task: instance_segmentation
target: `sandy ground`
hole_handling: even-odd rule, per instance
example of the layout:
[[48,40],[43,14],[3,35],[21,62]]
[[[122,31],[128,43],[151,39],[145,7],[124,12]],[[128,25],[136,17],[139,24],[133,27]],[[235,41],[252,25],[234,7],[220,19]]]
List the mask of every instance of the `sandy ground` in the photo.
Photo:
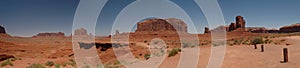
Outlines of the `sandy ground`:
[[[261,48],[260,49],[260,45],[258,45],[258,49],[254,49],[254,47],[250,45],[241,45],[227,46],[226,52],[223,63],[222,68],[296,68],[300,67],[300,58],[298,58],[300,55],[300,41],[300,36],[291,36],[293,37],[288,37],[276,38],[279,39],[284,39],[291,45],[285,46],[287,45],[264,44],[265,48],[265,52],[260,52]],[[14,62],[13,61],[14,65],[13,67],[9,66],[4,67],[0,67],[1,68],[24,68],[29,65],[33,63],[43,63],[49,60],[54,61],[60,63],[64,63],[62,62],[67,61],[71,58],[65,57],[67,58],[59,58],[55,59],[43,58],[44,57],[39,58],[38,56],[33,58],[32,57],[22,58],[22,60],[18,60]],[[200,68],[206,68],[209,60],[211,47],[207,46],[201,46],[200,49],[200,53],[199,62],[197,67]],[[159,67],[160,68],[176,68],[180,57],[180,53],[175,56],[166,58],[163,62]],[[289,62],[285,63],[281,63],[282,60],[283,62],[283,51],[282,53],[283,48],[288,48],[289,54]],[[55,51],[51,51],[53,50],[61,50],[58,48],[51,47],[52,50],[48,50],[36,49],[46,53],[41,53],[46,55],[48,54],[56,55]],[[4,51],[1,51],[1,53],[8,53],[8,52]],[[20,55],[27,56],[23,54],[21,52],[19,56],[22,56]],[[65,68],[72,68],[72,66],[68,66]],[[9,53],[16,53],[13,51]],[[31,52],[30,49],[28,52],[32,53]],[[33,55],[35,54],[31,54],[29,55]],[[18,49],[13,49],[16,50]]]
[[[282,39],[287,39],[285,40],[292,44],[288,46],[284,45],[266,44],[264,44],[264,52],[261,52],[261,45],[258,45],[258,49],[254,49],[254,47],[250,45],[243,45],[227,46],[223,64],[222,67],[223,68],[296,68],[300,67],[300,57],[299,59],[300,53],[300,36],[292,36],[294,37],[289,37],[279,38]],[[200,68],[206,68],[209,60],[211,47],[201,47],[200,49],[200,53],[199,62],[197,67]],[[161,64],[160,68],[176,68],[178,62],[180,57],[181,56],[177,55],[175,56],[170,58],[166,58],[166,59],[162,65]],[[281,63],[282,60],[283,62],[283,48],[288,48],[289,56],[289,62],[285,63]]]

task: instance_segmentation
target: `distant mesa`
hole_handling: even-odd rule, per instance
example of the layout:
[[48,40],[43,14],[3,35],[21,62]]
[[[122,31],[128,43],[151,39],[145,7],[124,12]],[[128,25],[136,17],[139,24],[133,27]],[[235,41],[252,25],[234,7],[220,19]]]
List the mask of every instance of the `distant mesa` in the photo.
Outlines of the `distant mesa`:
[[56,32],[58,33],[52,32],[54,33],[39,33],[36,35],[32,37],[65,37],[65,34],[62,32]]
[[87,30],[83,28],[78,28],[80,29],[76,29],[74,33],[75,36],[88,36]]
[[5,28],[4,27],[0,25],[0,34],[6,34]]
[[280,30],[281,33],[289,33],[296,32],[300,32],[300,23],[296,23],[298,24],[294,24],[286,26],[281,27]]
[[156,33],[161,34],[172,33],[176,32],[187,33],[187,26],[182,20],[174,18],[163,19],[157,18],[151,18],[153,19],[148,19],[141,22],[138,22],[137,25],[137,31],[136,29],[135,33],[145,33],[143,34]]

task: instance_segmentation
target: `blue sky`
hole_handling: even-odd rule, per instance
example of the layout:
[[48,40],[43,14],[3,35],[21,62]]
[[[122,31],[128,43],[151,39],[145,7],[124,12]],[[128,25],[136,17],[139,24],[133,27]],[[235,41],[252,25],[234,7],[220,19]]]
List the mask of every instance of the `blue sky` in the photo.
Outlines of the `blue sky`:
[[[72,26],[73,20],[79,0],[0,0],[0,25],[4,26],[9,34],[16,36],[31,36],[36,34],[40,32],[57,32],[61,31],[66,33],[66,35],[70,35],[72,31]],[[228,24],[235,21],[235,16],[241,15],[245,18],[247,27],[251,27],[253,26],[257,27],[278,28],[282,26],[300,22],[300,8],[298,8],[300,5],[300,0],[218,0],[221,8],[224,15],[225,22],[228,26]],[[119,9],[124,7],[134,1],[132,0],[110,0],[105,6],[101,12],[96,26],[96,35],[106,35],[110,34],[111,28],[113,24],[114,18],[122,9]],[[194,0],[172,0],[178,5],[189,13],[191,19],[193,20],[197,30],[199,33],[203,33],[204,26],[208,26],[207,22],[202,12],[197,9],[201,9],[197,6],[195,6]]]

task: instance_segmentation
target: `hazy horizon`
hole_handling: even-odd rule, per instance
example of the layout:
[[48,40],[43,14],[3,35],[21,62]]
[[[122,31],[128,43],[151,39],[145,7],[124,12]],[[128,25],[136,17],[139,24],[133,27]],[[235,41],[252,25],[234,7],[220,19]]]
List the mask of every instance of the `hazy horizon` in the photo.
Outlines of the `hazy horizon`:
[[[72,32],[73,21],[77,6],[78,6],[79,0],[25,0],[27,1],[19,0],[1,0],[0,3],[0,24],[6,28],[6,32],[11,35],[16,36],[23,36],[27,37],[35,35],[42,32],[64,32],[68,37]],[[277,29],[283,26],[289,25],[291,24],[300,23],[300,9],[298,8],[300,1],[294,0],[295,1],[272,0],[273,1],[249,0],[242,1],[238,0],[218,0],[220,6],[224,15],[225,23],[228,26],[231,22],[235,22],[235,16],[239,15],[243,16],[246,21],[246,27],[258,27],[275,28]],[[109,0],[108,2],[102,10],[99,16],[96,27],[96,36],[105,36],[110,34],[114,20],[114,16],[118,15],[119,12],[127,5],[135,0]],[[192,0],[189,1],[171,0],[187,12],[191,13],[190,17],[193,21],[196,27],[198,34],[204,32],[204,27],[208,26],[206,19],[201,10]],[[155,6],[165,6],[162,4],[158,4]],[[137,10],[136,13],[140,13]],[[190,23],[189,21],[185,23]],[[87,32],[90,33],[90,31]]]

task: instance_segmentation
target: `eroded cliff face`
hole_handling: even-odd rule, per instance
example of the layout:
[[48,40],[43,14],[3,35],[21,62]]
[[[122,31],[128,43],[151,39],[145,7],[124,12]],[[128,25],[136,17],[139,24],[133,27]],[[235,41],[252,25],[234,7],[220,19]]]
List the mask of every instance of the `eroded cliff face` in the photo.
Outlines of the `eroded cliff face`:
[[138,22],[137,25],[137,30],[134,32],[139,33],[158,33],[158,34],[160,33],[165,34],[163,33],[178,32],[187,33],[187,26],[182,20],[173,18],[166,19],[162,19],[157,18],[153,19],[149,19],[142,22]]
[[6,34],[5,28],[4,27],[0,25],[0,34]]
[[281,27],[280,30],[281,33],[289,33],[296,32],[300,32],[300,23],[296,23],[298,24],[294,24],[287,26]]

